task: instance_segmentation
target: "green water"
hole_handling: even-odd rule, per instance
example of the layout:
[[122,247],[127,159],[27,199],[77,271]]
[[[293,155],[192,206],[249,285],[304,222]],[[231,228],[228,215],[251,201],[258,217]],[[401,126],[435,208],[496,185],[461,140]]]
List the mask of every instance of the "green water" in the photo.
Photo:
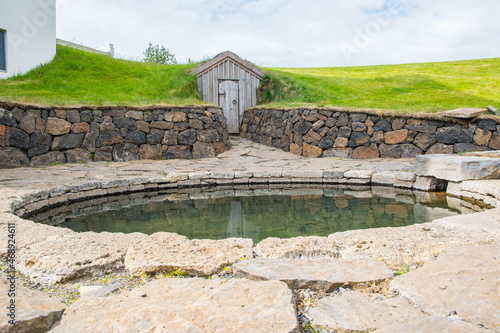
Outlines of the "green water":
[[416,196],[409,195],[390,198],[367,192],[348,194],[343,191],[312,190],[300,191],[288,194],[280,190],[274,195],[272,191],[263,195],[243,196],[233,195],[225,196],[223,192],[214,192],[207,195],[180,195],[172,194],[162,197],[133,199],[129,197],[118,199],[103,199],[104,203],[84,208],[80,207],[69,207],[66,211],[48,215],[37,220],[45,223],[54,224],[80,232],[90,231],[99,232],[122,232],[126,233],[139,232],[150,234],[161,231],[178,233],[192,239],[196,238],[221,239],[233,237],[250,238],[257,242],[269,237],[286,238],[311,235],[326,236],[332,233],[358,229],[407,226],[416,223],[422,223],[446,216],[460,214],[457,210],[447,207],[446,196],[434,196],[431,202],[417,202]]

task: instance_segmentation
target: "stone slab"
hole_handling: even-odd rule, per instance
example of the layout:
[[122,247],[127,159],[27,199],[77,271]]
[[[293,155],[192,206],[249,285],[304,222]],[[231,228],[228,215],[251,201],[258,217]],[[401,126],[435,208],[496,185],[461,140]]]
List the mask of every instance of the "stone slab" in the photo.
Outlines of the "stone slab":
[[415,161],[415,172],[417,176],[431,176],[440,179],[457,182],[461,181],[470,180],[493,179],[500,178],[500,158],[494,158],[470,156],[440,155],[419,155]]
[[308,237],[297,237],[289,239],[282,239],[273,237],[265,239],[257,244],[254,249],[254,253],[259,257],[280,259],[284,258],[297,259],[337,258],[340,256],[340,252],[336,243],[325,237],[312,236]]
[[88,297],[104,297],[117,290],[123,287],[122,283],[120,282],[116,282],[112,284],[105,286],[81,286],[79,289],[80,296],[81,298]]
[[282,332],[299,332],[299,327],[295,312],[295,306],[292,293],[284,283],[277,281],[259,282],[240,279],[234,279],[227,281],[219,279],[213,280],[195,278],[193,279],[164,279],[156,280],[136,289],[106,298],[86,298],[78,300],[67,309],[60,324],[51,331],[52,333],[113,331],[118,332]]
[[340,259],[321,259],[311,260],[289,259],[277,259],[258,258],[250,260],[246,260],[236,263],[233,267],[237,276],[257,280],[278,280],[286,283],[292,289],[302,289],[306,288],[319,291],[331,292],[343,285],[349,285],[371,281],[381,281],[393,277],[393,273],[387,267],[383,262],[378,262],[369,260],[361,261],[348,261]]
[[444,317],[455,315],[459,318],[475,325],[481,325],[488,329],[497,330],[500,326],[500,243],[496,242],[491,245],[477,246],[466,246],[444,250],[435,261],[428,262],[421,268],[393,279],[391,286],[420,307],[428,314]]
[[[376,330],[376,332],[487,332],[474,325],[460,321],[456,322],[435,316],[428,316],[418,309],[412,306],[408,301],[401,297],[385,299],[379,295],[351,291],[347,291],[339,295],[333,295],[319,300],[317,305],[309,310],[309,315],[312,320],[312,324],[343,332],[364,332]],[[422,327],[429,327],[428,331]],[[413,329],[404,329],[409,326]]]
[[[48,295],[38,291],[30,289],[24,286],[22,280],[9,281],[8,275],[2,274],[0,277],[0,302],[3,312],[2,320],[0,322],[0,332],[45,332],[51,328],[61,317],[66,307],[61,301],[50,297]],[[15,327],[7,322],[12,319],[7,316],[10,310],[6,310],[10,304],[11,299],[15,299]],[[9,297],[9,290],[15,290],[15,298]],[[15,287],[11,288],[11,282],[14,282]]]
[[169,272],[179,269],[185,273],[191,275],[200,275],[209,276],[220,272],[224,267],[232,264],[241,259],[248,259],[253,257],[252,247],[254,242],[250,239],[244,239],[232,238],[220,240],[190,240],[186,237],[174,233],[158,232],[144,239],[131,247],[127,252],[125,259],[125,268],[136,276],[142,273]]
[[477,117],[484,114],[488,113],[489,109],[469,108],[461,108],[457,109],[443,112],[443,116],[455,118],[461,118],[468,119]]
[[20,249],[17,261],[17,269],[34,283],[40,283],[46,285],[51,285],[84,276],[108,273],[123,269],[123,261],[127,248],[148,236],[138,233],[131,234],[113,233],[99,233],[87,232],[67,235],[57,235],[47,240],[30,245]]
[[354,230],[332,234],[328,237],[335,242],[343,259],[350,260],[367,259],[382,260],[393,269],[397,269],[402,264],[415,265],[432,259],[444,249],[463,245],[486,244],[493,241],[497,236],[486,232],[480,228],[470,227],[465,233],[462,227],[432,222],[403,227],[393,228],[384,228],[361,230]]

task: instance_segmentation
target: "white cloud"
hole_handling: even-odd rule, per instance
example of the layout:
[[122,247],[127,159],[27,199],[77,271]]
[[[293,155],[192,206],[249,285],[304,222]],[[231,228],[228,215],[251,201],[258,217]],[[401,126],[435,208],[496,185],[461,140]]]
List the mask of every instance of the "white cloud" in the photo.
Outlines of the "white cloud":
[[[497,32],[496,14],[500,12],[500,2],[492,0],[478,0],[472,3],[467,0],[358,0],[339,0],[335,1],[319,0],[198,0],[185,1],[177,0],[122,1],[72,0],[58,6],[57,21],[57,34],[59,38],[77,41],[90,46],[98,46],[113,42],[118,55],[129,58],[140,58],[149,41],[162,44],[175,53],[179,61],[198,60],[213,56],[222,51],[231,50],[243,57],[260,65],[290,67],[335,66],[398,63],[495,57],[500,57],[500,38]],[[341,45],[352,45],[356,50],[347,58],[342,52]]]

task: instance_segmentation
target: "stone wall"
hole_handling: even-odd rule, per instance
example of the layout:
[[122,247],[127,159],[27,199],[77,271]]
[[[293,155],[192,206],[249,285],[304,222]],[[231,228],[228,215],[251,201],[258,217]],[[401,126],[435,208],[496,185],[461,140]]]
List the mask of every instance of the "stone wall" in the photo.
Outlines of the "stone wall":
[[245,111],[242,127],[242,134],[248,139],[308,157],[335,157],[360,159],[375,158],[408,158],[424,154],[448,154],[475,151],[500,150],[500,118],[487,116],[471,119],[461,119],[444,117],[438,114],[384,114],[375,112],[326,109],[307,109],[289,110],[253,108]]
[[230,148],[230,143],[225,119],[221,109],[209,106],[132,108],[128,107],[113,108],[109,107],[89,107],[69,108],[43,107],[0,102],[0,168],[13,168],[21,166],[29,166],[34,167],[50,165],[56,163],[81,163],[105,161],[129,161],[143,159],[159,160],[164,159],[195,159],[209,157],[214,157]]

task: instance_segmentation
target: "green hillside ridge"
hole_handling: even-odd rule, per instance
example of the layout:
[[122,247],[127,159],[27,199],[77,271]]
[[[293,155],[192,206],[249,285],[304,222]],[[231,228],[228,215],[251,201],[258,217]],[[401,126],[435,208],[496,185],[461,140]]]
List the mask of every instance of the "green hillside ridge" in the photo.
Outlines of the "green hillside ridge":
[[354,67],[322,68],[264,68],[268,74],[264,80],[268,83],[261,88],[259,95],[261,102],[273,107],[326,106],[334,106],[348,108],[364,108],[410,112],[434,112],[465,107],[472,108],[484,108],[489,105],[500,107],[500,58],[446,62]]
[[[260,106],[285,108],[331,106],[354,109],[368,109],[410,112],[433,112],[463,107],[484,108],[490,104],[500,109],[500,58],[447,62],[375,66],[324,68],[263,68],[267,75],[259,90]],[[99,105],[110,106],[127,105],[131,106],[154,105],[191,105],[206,104],[199,97],[195,76],[189,72],[200,63],[184,65],[158,65],[111,58],[106,56],[88,53],[58,45],[56,58],[50,63],[39,67],[24,75],[0,81],[0,100],[47,105]]]
[[17,76],[0,82],[0,100],[6,100],[25,103],[34,103],[44,105],[127,105],[133,106],[162,104],[171,105],[190,105],[205,104],[198,96],[198,89],[195,76],[189,72],[199,64],[179,65],[161,65],[123,60],[86,52],[58,45],[56,55],[53,61],[37,68],[22,76]]

